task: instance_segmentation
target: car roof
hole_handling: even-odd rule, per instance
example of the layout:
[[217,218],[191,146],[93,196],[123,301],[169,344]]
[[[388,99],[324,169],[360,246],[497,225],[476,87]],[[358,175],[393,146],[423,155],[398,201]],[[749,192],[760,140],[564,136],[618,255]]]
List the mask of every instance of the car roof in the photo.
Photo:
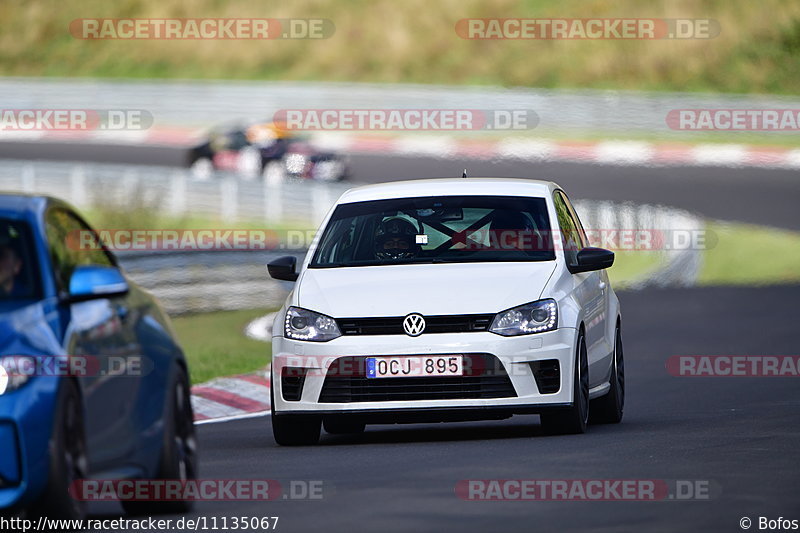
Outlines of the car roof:
[[547,197],[553,190],[561,188],[556,184],[548,181],[514,178],[471,178],[462,178],[420,179],[383,183],[363,186],[348,190],[340,198],[338,203],[350,203],[366,201],[399,198],[431,196],[518,196]]
[[21,218],[28,217],[33,217],[41,213],[50,205],[57,205],[62,207],[71,208],[68,204],[56,198],[50,196],[19,193],[0,192],[0,211],[6,216],[16,215]]

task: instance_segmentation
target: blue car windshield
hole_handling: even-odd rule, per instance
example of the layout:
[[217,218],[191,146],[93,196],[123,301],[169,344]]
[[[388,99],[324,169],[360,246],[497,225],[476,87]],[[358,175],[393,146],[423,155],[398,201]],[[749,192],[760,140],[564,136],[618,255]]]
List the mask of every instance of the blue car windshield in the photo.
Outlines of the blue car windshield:
[[14,220],[0,219],[0,300],[37,299],[41,296],[39,271],[35,258],[35,245],[30,228],[26,223]]
[[323,233],[310,267],[321,268],[398,264],[521,261],[547,261],[555,259],[546,200],[535,197],[483,196],[441,196],[393,199],[341,204],[336,208]]

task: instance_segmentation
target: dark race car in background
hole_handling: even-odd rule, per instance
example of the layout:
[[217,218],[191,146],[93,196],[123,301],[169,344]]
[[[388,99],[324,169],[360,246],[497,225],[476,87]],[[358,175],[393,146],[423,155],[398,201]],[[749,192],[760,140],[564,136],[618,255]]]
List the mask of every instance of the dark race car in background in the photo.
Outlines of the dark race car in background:
[[320,150],[306,138],[295,136],[275,123],[258,123],[246,127],[234,126],[219,128],[211,131],[206,141],[190,150],[188,163],[194,175],[200,178],[208,178],[216,171],[229,171],[251,178],[262,177],[268,180],[299,179],[310,179],[322,181],[340,181],[348,176],[348,165],[346,157],[340,154]]

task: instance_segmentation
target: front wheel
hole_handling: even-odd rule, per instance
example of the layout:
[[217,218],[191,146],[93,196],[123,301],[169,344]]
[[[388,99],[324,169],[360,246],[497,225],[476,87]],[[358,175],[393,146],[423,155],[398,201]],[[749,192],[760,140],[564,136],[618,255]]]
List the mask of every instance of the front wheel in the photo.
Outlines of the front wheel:
[[586,431],[589,413],[589,384],[587,348],[583,331],[581,331],[578,338],[576,353],[575,370],[573,374],[573,392],[572,405],[567,409],[544,413],[540,415],[542,426],[550,434],[581,434]]
[[79,519],[85,515],[87,505],[70,494],[71,488],[75,482],[86,478],[88,473],[88,464],[82,400],[77,386],[73,381],[64,379],[62,382],[57,396],[54,426],[49,446],[49,455],[50,469],[48,483],[44,493],[34,512],[50,518]]
[[605,423],[610,424],[622,422],[625,396],[625,384],[624,361],[621,334],[619,325],[618,324],[615,333],[615,341],[610,382],[610,389],[608,393],[602,397],[597,399],[592,402],[592,423]]
[[[196,456],[197,442],[194,424],[189,381],[185,371],[176,365],[166,397],[163,443],[159,471],[155,477],[159,479],[187,481],[195,480],[197,476],[197,460]],[[190,500],[136,502],[131,501],[121,503],[127,513],[139,515],[170,513],[183,513],[191,510],[194,503]]]

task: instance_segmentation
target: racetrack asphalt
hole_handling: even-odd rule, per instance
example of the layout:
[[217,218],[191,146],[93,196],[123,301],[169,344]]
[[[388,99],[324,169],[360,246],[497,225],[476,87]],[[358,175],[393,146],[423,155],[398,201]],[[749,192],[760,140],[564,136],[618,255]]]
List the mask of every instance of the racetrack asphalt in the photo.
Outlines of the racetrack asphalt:
[[[323,499],[310,501],[280,500],[272,502],[200,502],[191,516],[280,516],[279,531],[659,531],[741,531],[739,519],[749,517],[757,531],[759,517],[800,519],[800,380],[796,378],[682,378],[669,375],[664,364],[671,355],[799,355],[798,330],[800,286],[741,288],[648,289],[621,293],[628,392],[624,422],[614,426],[591,426],[587,435],[550,437],[541,432],[536,415],[500,421],[440,425],[370,426],[364,435],[351,437],[325,435],[317,447],[279,448],[272,439],[269,416],[200,426],[200,478],[275,479],[287,488],[292,480],[315,480],[323,482]],[[639,202],[680,207],[708,217],[799,229],[800,182],[796,171],[699,167],[643,167],[546,162],[441,159],[382,155],[352,155],[353,182],[380,181],[426,176],[457,176],[465,166],[470,174],[543,178],[559,182],[574,198]],[[711,500],[641,502],[627,501],[593,502],[463,501],[454,494],[457,481],[468,479],[631,479],[696,480],[711,485]],[[96,504],[90,508],[96,517],[110,517],[119,510],[113,504]],[[166,152],[147,159],[150,164],[175,164],[182,156]]]

